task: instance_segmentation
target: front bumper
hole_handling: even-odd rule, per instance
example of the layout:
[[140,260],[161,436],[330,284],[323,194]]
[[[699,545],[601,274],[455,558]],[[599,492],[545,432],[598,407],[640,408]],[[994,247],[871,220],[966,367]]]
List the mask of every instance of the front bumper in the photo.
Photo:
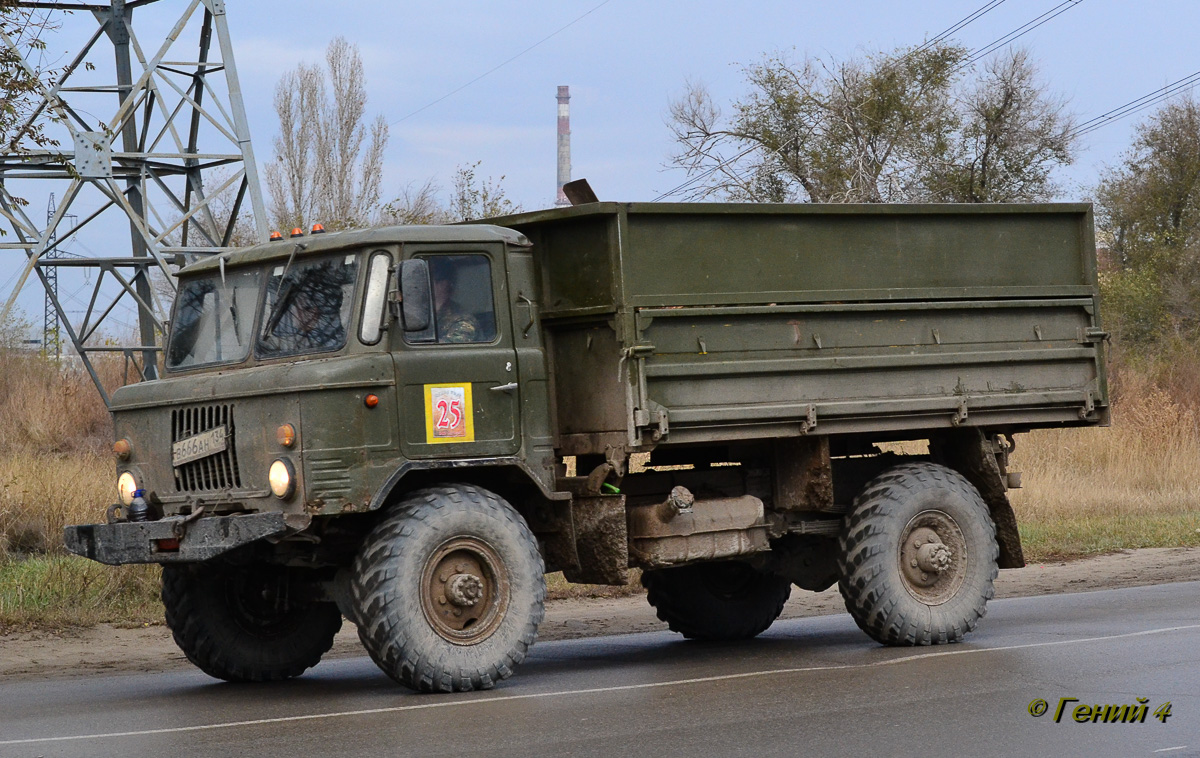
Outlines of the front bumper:
[[[64,528],[64,544],[70,552],[109,565],[140,563],[181,563],[206,561],[242,545],[290,531],[281,512],[205,517],[185,523],[183,518],[166,518],[158,521],[79,525]],[[178,549],[161,550],[158,541],[179,539]]]

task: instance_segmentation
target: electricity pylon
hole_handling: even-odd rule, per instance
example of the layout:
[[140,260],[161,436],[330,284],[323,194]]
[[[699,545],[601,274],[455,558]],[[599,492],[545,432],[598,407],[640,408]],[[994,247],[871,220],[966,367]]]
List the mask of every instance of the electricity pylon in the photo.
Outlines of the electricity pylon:
[[[267,241],[265,210],[230,38],[224,0],[113,0],[108,3],[19,1],[17,8],[53,14],[63,10],[58,36],[92,22],[86,40],[67,65],[48,76],[32,53],[0,30],[0,41],[17,55],[26,74],[41,81],[30,116],[0,150],[0,224],[8,225],[0,250],[22,250],[26,257],[17,282],[0,312],[0,322],[6,318],[31,274],[35,274],[50,297],[62,328],[107,405],[109,398],[91,357],[100,352],[120,352],[141,379],[157,378],[165,301],[174,290],[173,268],[193,258],[229,250],[238,220],[248,209],[256,241]],[[93,269],[95,284],[81,319],[71,319],[51,283],[63,267]],[[22,194],[41,194],[52,181],[64,186],[57,206],[44,225],[34,224],[23,209]],[[114,312],[132,303],[139,317],[133,342],[104,328]],[[154,48],[143,48],[134,26],[135,13],[159,23],[175,21]],[[47,256],[72,236],[104,253],[81,258]],[[32,144],[29,130],[39,122],[58,147]]]

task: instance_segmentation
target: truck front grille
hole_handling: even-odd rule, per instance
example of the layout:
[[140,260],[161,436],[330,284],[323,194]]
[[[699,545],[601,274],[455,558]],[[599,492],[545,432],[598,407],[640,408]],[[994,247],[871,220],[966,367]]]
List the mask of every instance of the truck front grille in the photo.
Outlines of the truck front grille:
[[172,410],[172,443],[221,426],[226,426],[227,446],[225,450],[199,460],[188,462],[174,468],[175,487],[177,492],[193,492],[241,488],[241,483],[235,444],[235,432],[232,405],[221,404],[191,407]]

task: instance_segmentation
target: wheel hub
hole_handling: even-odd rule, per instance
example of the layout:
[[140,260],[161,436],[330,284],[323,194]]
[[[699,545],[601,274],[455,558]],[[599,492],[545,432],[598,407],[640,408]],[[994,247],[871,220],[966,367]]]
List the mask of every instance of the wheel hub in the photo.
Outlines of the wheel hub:
[[509,582],[507,570],[496,551],[483,540],[475,537],[458,537],[444,543],[426,560],[421,582],[421,602],[425,617],[433,631],[447,641],[461,645],[474,645],[490,637],[502,622],[509,603]]
[[939,605],[953,598],[965,580],[968,558],[965,548],[965,538],[961,529],[949,514],[938,510],[926,510],[913,517],[903,531],[900,543],[899,558],[901,573],[906,588],[913,597],[928,605]]
[[453,604],[460,607],[473,607],[483,597],[484,591],[483,579],[473,574],[454,574],[446,584],[446,597]]
[[917,554],[918,567],[925,573],[941,573],[950,567],[953,554],[952,550],[942,543],[938,542],[928,542],[920,547]]

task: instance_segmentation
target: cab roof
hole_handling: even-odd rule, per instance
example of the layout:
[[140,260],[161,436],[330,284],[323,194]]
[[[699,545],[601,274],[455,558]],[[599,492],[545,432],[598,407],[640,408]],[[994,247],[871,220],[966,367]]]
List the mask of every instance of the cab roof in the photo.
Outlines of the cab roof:
[[531,244],[525,235],[513,230],[489,224],[462,224],[440,226],[400,225],[341,231],[266,242],[204,258],[181,269],[178,274],[186,275],[196,274],[218,269],[220,259],[224,259],[226,267],[236,267],[289,258],[295,250],[296,259],[351,248],[412,243],[476,243],[499,242],[518,247],[527,247]]

